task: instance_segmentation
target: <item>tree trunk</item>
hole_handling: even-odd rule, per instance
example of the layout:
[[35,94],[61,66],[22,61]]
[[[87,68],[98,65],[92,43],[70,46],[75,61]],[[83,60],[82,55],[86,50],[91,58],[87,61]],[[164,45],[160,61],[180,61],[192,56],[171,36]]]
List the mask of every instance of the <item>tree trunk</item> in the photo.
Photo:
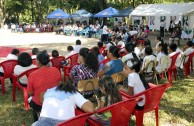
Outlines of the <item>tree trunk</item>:
[[5,19],[5,1],[4,0],[0,0],[0,28],[3,28]]

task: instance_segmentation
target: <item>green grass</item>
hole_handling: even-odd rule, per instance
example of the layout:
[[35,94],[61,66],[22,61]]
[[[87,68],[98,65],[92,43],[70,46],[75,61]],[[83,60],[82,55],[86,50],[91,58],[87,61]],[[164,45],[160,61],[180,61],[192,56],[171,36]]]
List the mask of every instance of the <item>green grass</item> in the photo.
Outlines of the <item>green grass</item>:
[[[164,94],[159,107],[159,118],[160,126],[193,126],[194,124],[194,79],[190,78],[191,79],[178,80],[174,82],[171,88],[167,90],[165,94]],[[21,126],[23,122],[25,122],[27,126],[31,125],[33,121],[32,116],[32,109],[28,110],[28,111],[24,110],[23,99],[22,91],[17,92],[17,97],[16,102],[12,102],[11,92],[11,88],[7,86],[6,89],[6,93],[7,94],[3,95],[0,94],[0,126]],[[144,115],[144,125],[147,126],[155,126],[155,116],[154,112],[149,112]],[[134,125],[134,121],[132,121],[131,125]],[[134,117],[131,118],[134,120]]]

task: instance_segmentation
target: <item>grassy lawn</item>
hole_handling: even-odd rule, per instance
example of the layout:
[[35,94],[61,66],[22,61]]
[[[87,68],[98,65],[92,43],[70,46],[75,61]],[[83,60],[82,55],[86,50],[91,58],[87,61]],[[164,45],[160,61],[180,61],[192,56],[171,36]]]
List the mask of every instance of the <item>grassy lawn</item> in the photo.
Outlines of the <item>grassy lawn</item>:
[[[173,82],[173,86],[169,89],[167,90],[162,99],[159,108],[159,117],[160,125],[163,126],[193,126],[194,124],[194,96],[193,98],[194,90],[194,78],[189,78],[191,79],[178,80]],[[31,109],[27,111],[24,110],[22,93],[21,91],[17,92],[17,97],[16,102],[12,102],[11,91],[11,87],[7,86],[5,95],[0,95],[0,126],[21,126],[21,125],[24,121],[26,125],[29,126],[31,125],[33,120],[32,117],[32,113]],[[154,112],[149,112],[151,113],[146,113],[144,116],[144,125],[147,126],[154,126],[155,124],[155,116]],[[134,121],[133,122],[132,120],[132,125],[134,125]],[[133,120],[134,120],[134,116],[133,118],[132,116]]]

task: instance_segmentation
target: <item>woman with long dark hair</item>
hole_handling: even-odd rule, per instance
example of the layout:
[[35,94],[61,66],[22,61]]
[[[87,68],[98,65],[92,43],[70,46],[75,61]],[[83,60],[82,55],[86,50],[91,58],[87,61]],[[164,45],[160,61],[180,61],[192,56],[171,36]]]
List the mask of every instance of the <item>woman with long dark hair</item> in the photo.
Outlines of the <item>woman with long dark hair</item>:
[[[124,74],[128,75],[128,90],[124,90],[122,87],[121,90],[125,91],[127,93],[132,96],[144,91],[147,89],[149,89],[149,85],[148,84],[145,80],[143,76],[144,75],[138,74],[140,70],[141,65],[140,61],[135,58],[125,61],[123,70]],[[142,101],[138,102],[137,106],[135,107],[138,109],[142,110],[144,108],[145,100],[145,96],[140,96],[144,99]]]
[[[111,105],[115,103],[119,102],[123,99],[122,98],[118,91],[116,87],[116,85],[113,80],[112,77],[108,76],[104,76],[106,77],[102,77],[99,81],[99,86],[101,93],[102,91],[103,96],[101,98],[97,98],[97,102],[98,104],[96,108],[94,109],[97,110],[98,110]],[[104,112],[106,113],[99,114],[95,114],[90,117],[95,120],[104,126],[108,126],[110,124],[110,120],[111,116],[112,116],[110,112]]]
[[81,65],[75,65],[72,69],[70,73],[71,77],[74,81],[74,85],[77,86],[78,81],[83,80],[95,78],[97,77],[98,67],[98,62],[96,56],[91,52],[90,51],[88,48],[81,48],[79,52],[78,61],[78,63]]

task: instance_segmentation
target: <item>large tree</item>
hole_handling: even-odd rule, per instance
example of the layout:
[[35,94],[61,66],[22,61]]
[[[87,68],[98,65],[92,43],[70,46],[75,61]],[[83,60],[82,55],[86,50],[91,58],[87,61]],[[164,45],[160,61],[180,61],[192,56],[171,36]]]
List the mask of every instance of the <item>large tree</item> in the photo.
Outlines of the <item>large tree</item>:
[[5,7],[5,0],[0,0],[0,27],[3,27],[6,16]]

